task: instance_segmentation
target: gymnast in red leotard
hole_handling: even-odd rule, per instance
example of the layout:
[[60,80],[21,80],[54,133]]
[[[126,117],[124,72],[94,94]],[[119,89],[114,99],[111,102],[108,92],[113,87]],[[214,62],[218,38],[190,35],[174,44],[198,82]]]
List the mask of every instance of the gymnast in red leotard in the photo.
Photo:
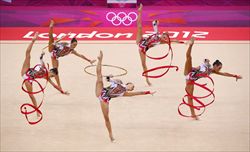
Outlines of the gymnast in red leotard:
[[[43,78],[47,79],[49,83],[53,86],[59,91],[63,94],[69,95],[68,94],[68,92],[63,91],[61,88],[54,84],[50,78],[54,76],[54,73],[52,72],[47,73],[45,65],[43,61],[43,57],[45,53],[43,52],[40,57],[40,61],[41,63],[36,65],[34,68],[30,68],[30,63],[31,57],[30,52],[31,54],[32,47],[38,36],[38,32],[37,31],[35,35],[32,40],[32,41],[29,45],[26,51],[25,59],[21,70],[21,74],[24,79],[24,84],[26,87],[28,92],[32,92],[33,90],[32,84],[33,80],[41,78]],[[29,94],[29,96],[34,106],[37,107],[37,103],[35,98],[33,94]],[[39,114],[37,111],[37,116],[39,116]]]
[[[189,46],[188,49],[186,53],[186,60],[185,65],[184,74],[186,77],[186,91],[193,96],[194,86],[190,81],[195,81],[201,78],[206,75],[215,74],[221,75],[223,76],[236,78],[236,80],[241,79],[243,78],[240,75],[232,74],[226,72],[222,72],[220,71],[222,68],[222,63],[218,60],[216,60],[213,64],[211,68],[211,66],[208,59],[205,59],[203,63],[198,67],[194,67],[192,66],[192,62],[191,51],[194,43],[194,39],[193,36],[189,42]],[[190,106],[191,114],[194,119],[198,120],[198,118],[193,107]],[[193,106],[193,99],[190,97],[188,97],[188,104]]]
[[52,65],[53,68],[49,71],[53,72],[55,76],[54,77],[60,89],[62,89],[59,77],[58,66],[59,68],[59,63],[58,59],[61,57],[71,54],[73,54],[87,61],[91,64],[92,64],[97,60],[91,60],[86,57],[83,55],[78,53],[75,49],[75,48],[77,45],[77,40],[74,38],[72,39],[70,44],[65,42],[60,42],[62,43],[56,42],[54,42],[53,33],[54,22],[55,21],[51,20],[49,28],[49,51],[51,55]]
[[119,97],[126,96],[126,97],[131,96],[145,95],[150,94],[152,95],[156,92],[144,91],[133,91],[134,89],[134,84],[129,82],[130,83],[123,84],[121,80],[117,80],[111,78],[113,77],[111,76],[106,77],[107,81],[111,83],[109,87],[104,87],[103,81],[102,70],[102,63],[103,55],[102,51],[100,51],[100,55],[98,57],[98,61],[96,69],[97,76],[96,87],[95,94],[96,92],[96,97],[99,98],[101,106],[101,107],[105,121],[106,126],[108,130],[110,139],[113,143],[114,139],[112,132],[111,125],[109,118],[109,101],[113,98]]
[[[158,30],[159,21],[157,20],[152,21],[154,32],[151,36],[147,37],[143,37],[142,24],[142,10],[143,6],[141,3],[138,9],[137,29],[136,45],[137,44],[139,48],[139,50],[141,62],[143,69],[143,71],[147,71],[146,59],[146,55],[144,54],[148,51],[147,50],[159,44],[169,44],[170,42],[183,43],[177,40],[171,40],[169,38],[168,32],[163,32],[161,35]],[[149,86],[151,85],[151,84],[147,76],[146,77],[146,81]]]

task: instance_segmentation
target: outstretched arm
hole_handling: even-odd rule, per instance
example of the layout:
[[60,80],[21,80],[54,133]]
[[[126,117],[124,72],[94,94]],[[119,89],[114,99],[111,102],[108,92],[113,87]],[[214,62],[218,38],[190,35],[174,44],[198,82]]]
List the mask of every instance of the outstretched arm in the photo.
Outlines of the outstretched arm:
[[184,42],[176,39],[172,39],[171,42],[176,43],[184,43]]
[[168,38],[166,42],[165,40],[165,43],[169,43],[169,41],[172,43],[185,43],[182,41],[180,41],[176,39],[170,39],[169,33],[167,32],[164,33],[166,34]]
[[224,76],[228,77],[232,77],[236,78],[236,82],[238,79],[242,79],[242,76],[238,75],[225,72],[213,72],[213,73]]
[[139,91],[135,92],[125,92],[123,96],[128,96],[126,97],[131,96],[145,95],[149,94],[153,95],[157,92],[156,91],[152,92],[148,91]]
[[91,60],[84,56],[85,55],[80,54],[76,51],[72,51],[72,55],[73,54],[87,61],[91,64],[92,64],[97,60]]

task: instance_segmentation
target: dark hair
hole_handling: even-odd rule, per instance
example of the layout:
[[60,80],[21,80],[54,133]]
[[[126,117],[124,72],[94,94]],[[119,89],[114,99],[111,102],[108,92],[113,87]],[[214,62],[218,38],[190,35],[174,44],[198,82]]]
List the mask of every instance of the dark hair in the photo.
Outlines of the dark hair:
[[71,43],[77,42],[76,38],[72,38]]
[[58,75],[58,69],[57,68],[54,68],[50,69],[50,72],[55,73],[53,74]]
[[126,85],[130,84],[134,85],[133,84],[132,82],[128,82],[127,84],[126,82]]
[[213,64],[213,66],[216,66],[214,65],[219,66],[223,64],[218,60],[216,60]]
[[134,86],[135,87],[133,83],[132,82],[128,82],[128,83],[125,84],[127,85],[132,84],[133,86],[132,90],[134,90]]

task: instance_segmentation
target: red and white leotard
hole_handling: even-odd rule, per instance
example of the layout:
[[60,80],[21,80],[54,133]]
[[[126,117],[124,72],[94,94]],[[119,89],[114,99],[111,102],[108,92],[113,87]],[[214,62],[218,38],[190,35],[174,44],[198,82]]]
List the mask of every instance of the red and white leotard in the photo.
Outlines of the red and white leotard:
[[112,99],[110,98],[114,98],[118,97],[123,96],[126,91],[126,87],[123,83],[122,85],[122,81],[120,80],[110,80],[111,84],[109,87],[103,88],[100,96],[99,97],[100,100],[104,102],[108,102],[107,103]]
[[53,51],[51,53],[51,57],[56,58],[54,59],[59,59],[57,58],[62,57],[71,53],[74,49],[72,49],[70,48],[70,44],[68,43],[57,43],[53,44]]
[[28,78],[29,82],[33,83],[32,82],[33,79],[41,78],[45,77],[46,71],[43,65],[39,64],[37,65],[33,68],[29,68],[27,71],[23,76],[24,80],[27,80]]
[[138,43],[140,49],[141,49],[145,52],[150,48],[155,46],[156,45],[161,43],[161,39],[159,35],[159,33],[156,33],[146,38],[142,38],[139,43],[139,45]]
[[154,34],[153,34],[150,36],[145,38],[141,37],[143,38],[141,39],[138,45],[141,50],[141,51],[145,52],[152,47],[154,47],[156,45],[161,43],[161,39],[160,34],[158,30],[158,26],[156,21],[152,21],[154,22],[151,24],[153,24]]
[[202,75],[210,75],[212,72],[212,68],[211,70],[210,65],[208,65],[204,63],[200,65],[199,68],[192,68],[192,71],[187,75],[186,76],[186,80],[195,81],[203,77]]

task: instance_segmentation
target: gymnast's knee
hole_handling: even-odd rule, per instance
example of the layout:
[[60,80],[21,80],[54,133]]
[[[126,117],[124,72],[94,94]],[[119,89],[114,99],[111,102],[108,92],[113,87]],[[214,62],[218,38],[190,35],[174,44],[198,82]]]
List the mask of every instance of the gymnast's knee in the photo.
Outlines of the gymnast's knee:
[[142,65],[143,69],[147,69],[147,67],[146,63],[142,63]]
[[187,61],[191,61],[192,59],[193,58],[189,55],[186,55],[186,59]]
[[103,82],[102,78],[98,78],[96,82],[98,84],[102,84]]
[[105,124],[106,123],[110,123],[110,120],[108,115],[104,115]]

